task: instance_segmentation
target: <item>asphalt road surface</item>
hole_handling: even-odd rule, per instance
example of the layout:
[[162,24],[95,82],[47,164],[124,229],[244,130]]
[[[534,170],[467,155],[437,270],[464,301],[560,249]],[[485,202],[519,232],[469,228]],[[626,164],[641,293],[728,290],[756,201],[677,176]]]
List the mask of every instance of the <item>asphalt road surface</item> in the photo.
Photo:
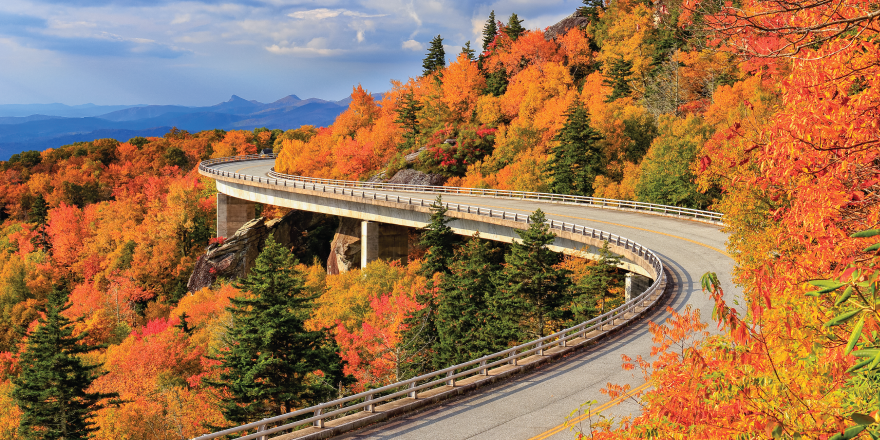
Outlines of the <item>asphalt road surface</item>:
[[[517,212],[530,213],[539,208],[551,219],[561,220],[610,232],[635,241],[653,250],[663,261],[673,285],[670,293],[654,311],[624,332],[605,340],[598,345],[545,366],[529,374],[515,377],[474,394],[447,401],[420,412],[398,418],[341,436],[345,439],[420,439],[443,440],[474,439],[504,439],[513,440],[539,438],[574,439],[575,433],[561,426],[583,403],[595,400],[605,408],[601,415],[607,418],[638,414],[639,404],[630,400],[611,405],[600,390],[609,383],[626,384],[636,387],[645,383],[636,373],[622,370],[621,355],[649,357],[652,346],[647,321],[660,322],[668,317],[666,306],[680,312],[688,305],[699,310],[710,331],[715,330],[715,325],[711,323],[712,301],[700,288],[700,277],[707,272],[716,272],[730,304],[736,298],[742,304],[740,289],[731,282],[733,262],[725,252],[726,235],[719,226],[647,214],[542,202],[444,194],[443,201]],[[275,160],[217,164],[213,168],[257,176],[266,176]],[[436,195],[375,190],[387,194],[432,199]],[[589,429],[585,419],[579,425],[581,429]]]

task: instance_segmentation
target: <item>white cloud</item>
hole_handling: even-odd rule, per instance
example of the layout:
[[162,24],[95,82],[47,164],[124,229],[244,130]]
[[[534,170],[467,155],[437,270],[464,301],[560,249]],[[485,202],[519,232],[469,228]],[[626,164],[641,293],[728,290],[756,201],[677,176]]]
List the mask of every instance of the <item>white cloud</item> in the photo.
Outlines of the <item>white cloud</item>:
[[181,24],[187,23],[191,21],[192,17],[190,14],[177,14],[171,23],[172,25]]
[[414,40],[408,40],[403,42],[401,47],[405,50],[420,51],[425,49],[425,48],[424,44]]
[[364,31],[357,31],[356,36],[357,41],[360,43],[362,43],[365,39]]
[[371,15],[360,12],[343,9],[334,9],[320,8],[311,10],[299,11],[288,14],[289,17],[297,19],[310,20],[320,20],[337,17],[341,15],[343,16],[364,18],[379,17],[384,17],[384,14],[378,15]]
[[276,44],[264,48],[271,53],[282,55],[332,56],[344,54],[344,51],[340,49],[316,48],[312,47],[286,46],[281,46]]

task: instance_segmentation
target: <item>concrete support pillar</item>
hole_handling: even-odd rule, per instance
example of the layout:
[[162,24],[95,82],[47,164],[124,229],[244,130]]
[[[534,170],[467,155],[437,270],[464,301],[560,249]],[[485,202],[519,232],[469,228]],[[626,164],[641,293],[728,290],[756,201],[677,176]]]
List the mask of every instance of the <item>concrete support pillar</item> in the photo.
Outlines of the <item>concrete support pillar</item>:
[[361,269],[365,268],[368,263],[379,258],[380,247],[379,238],[379,224],[375,222],[362,221],[361,226]]
[[627,272],[625,279],[625,301],[629,301],[633,298],[645,292],[650,286],[652,282],[650,278],[630,272]]
[[379,258],[383,260],[390,261],[398,260],[403,266],[407,263],[409,239],[409,228],[402,226],[383,223],[379,225],[379,234],[380,238],[379,245]]
[[217,237],[231,237],[246,223],[255,218],[255,203],[253,202],[232,197],[218,192],[217,197]]

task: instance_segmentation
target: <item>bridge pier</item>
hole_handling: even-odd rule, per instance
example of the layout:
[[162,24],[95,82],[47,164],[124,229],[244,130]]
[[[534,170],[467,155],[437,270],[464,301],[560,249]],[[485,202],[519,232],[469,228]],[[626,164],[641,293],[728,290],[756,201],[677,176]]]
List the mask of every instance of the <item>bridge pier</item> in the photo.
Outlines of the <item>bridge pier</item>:
[[360,267],[364,268],[368,263],[378,259],[389,261],[397,260],[405,265],[409,250],[408,247],[409,231],[407,227],[368,221],[362,221],[361,226],[361,263]]
[[361,268],[364,268],[369,263],[379,258],[379,223],[368,221],[361,221]]
[[230,237],[236,233],[241,226],[255,218],[255,203],[250,201],[237,198],[218,192],[217,195],[217,237]]
[[625,278],[625,301],[629,301],[633,298],[636,297],[644,292],[649,288],[653,281],[652,279],[632,272],[627,272]]

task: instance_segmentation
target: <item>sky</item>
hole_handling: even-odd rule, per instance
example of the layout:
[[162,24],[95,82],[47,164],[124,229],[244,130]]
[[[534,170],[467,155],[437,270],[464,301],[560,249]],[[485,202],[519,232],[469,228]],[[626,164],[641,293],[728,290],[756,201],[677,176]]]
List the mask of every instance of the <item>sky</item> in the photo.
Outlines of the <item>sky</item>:
[[419,75],[429,41],[439,34],[443,37],[448,62],[452,60],[468,40],[475,47],[481,47],[481,31],[491,10],[505,23],[512,12],[517,14],[527,29],[544,29],[574,12],[581,0],[503,0],[484,2],[457,0],[212,0],[190,1],[162,0],[1,0],[0,15],[0,104],[62,103],[67,104],[143,104],[212,105],[226,100],[234,94],[250,100],[271,102],[291,94],[333,100],[344,99],[358,83],[372,93],[390,89],[390,79],[404,80]]

